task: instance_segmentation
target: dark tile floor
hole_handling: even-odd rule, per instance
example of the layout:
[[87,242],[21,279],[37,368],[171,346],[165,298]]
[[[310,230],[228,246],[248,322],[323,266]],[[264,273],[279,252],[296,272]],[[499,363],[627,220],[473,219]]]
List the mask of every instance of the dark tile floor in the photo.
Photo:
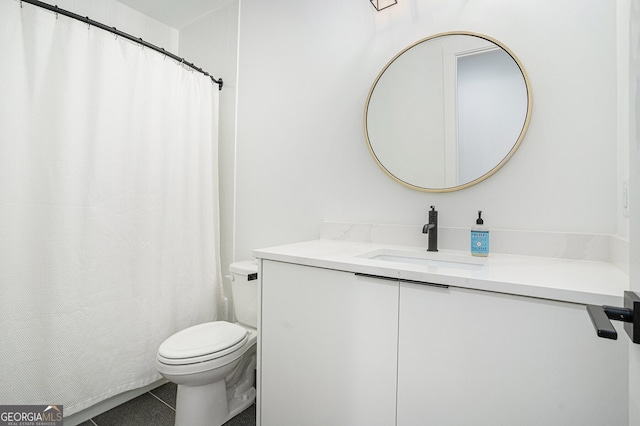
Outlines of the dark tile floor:
[[[138,397],[80,424],[79,426],[146,426],[150,425],[159,426],[173,426],[175,418],[175,409],[177,385],[170,382]],[[256,409],[254,404],[225,424],[225,426],[254,426],[256,422]]]

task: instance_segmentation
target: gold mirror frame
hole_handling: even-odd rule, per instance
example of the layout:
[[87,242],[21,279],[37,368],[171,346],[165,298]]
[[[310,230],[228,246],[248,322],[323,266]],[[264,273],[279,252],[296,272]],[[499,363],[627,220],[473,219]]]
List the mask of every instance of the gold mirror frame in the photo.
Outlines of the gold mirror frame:
[[[512,51],[500,42],[488,36],[471,32],[454,31],[439,33],[422,39],[412,44],[401,51],[390,60],[382,69],[374,81],[369,91],[366,102],[364,112],[364,132],[366,141],[370,152],[379,167],[389,176],[396,181],[408,187],[419,191],[436,193],[443,192],[451,192],[461,190],[477,184],[485,180],[494,174],[507,163],[516,152],[523,140],[530,122],[532,111],[532,94],[530,81],[524,68],[520,61]],[[396,176],[383,165],[373,149],[369,136],[367,121],[370,100],[375,88],[383,74],[394,62],[399,57],[414,47],[422,43],[438,38],[452,35],[460,35],[476,37],[491,42],[506,52],[514,61],[518,67],[523,77],[526,89],[527,101],[527,110],[523,126],[518,138],[511,149],[503,159],[495,166],[485,174],[473,180],[457,186],[437,188],[427,188],[415,185],[409,182],[404,181]]]

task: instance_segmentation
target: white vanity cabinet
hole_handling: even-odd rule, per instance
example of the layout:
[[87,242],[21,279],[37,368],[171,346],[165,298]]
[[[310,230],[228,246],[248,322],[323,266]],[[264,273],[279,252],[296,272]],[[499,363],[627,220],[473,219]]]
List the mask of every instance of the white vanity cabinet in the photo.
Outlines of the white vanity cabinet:
[[258,417],[262,426],[311,425],[394,425],[396,415],[396,385],[398,322],[398,282],[357,276],[353,273],[262,260],[262,277],[259,333],[260,345]]
[[[377,245],[323,240],[257,251],[262,282],[259,308],[258,421],[262,426],[335,425],[359,426],[472,425],[628,425],[628,361],[629,341],[619,322],[614,323],[620,337],[615,341],[597,337],[583,303],[609,304],[611,291],[599,282],[624,289],[625,278],[607,265],[494,255],[479,271],[450,272],[431,267],[386,263],[361,256],[379,250]],[[450,285],[442,287],[414,283],[412,279]],[[382,275],[398,279],[384,279],[362,274]]]
[[400,299],[398,361],[398,425],[628,425],[627,374],[628,340],[624,331],[617,325],[619,337],[617,341],[597,338],[583,305],[458,288],[440,288],[416,284],[400,283]]

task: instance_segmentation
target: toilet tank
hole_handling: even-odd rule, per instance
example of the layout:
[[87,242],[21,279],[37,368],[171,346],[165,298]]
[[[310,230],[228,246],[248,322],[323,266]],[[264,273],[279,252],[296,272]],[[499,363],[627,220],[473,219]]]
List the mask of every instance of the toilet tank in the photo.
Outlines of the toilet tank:
[[230,264],[229,269],[232,279],[232,294],[236,318],[238,322],[252,327],[257,329],[257,307],[258,285],[258,266],[257,261],[248,260],[235,262]]

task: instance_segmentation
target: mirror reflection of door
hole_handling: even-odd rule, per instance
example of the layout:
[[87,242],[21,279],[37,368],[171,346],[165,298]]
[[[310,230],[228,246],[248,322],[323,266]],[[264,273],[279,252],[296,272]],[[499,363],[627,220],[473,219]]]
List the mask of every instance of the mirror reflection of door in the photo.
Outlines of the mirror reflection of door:
[[521,101],[526,95],[526,88],[519,67],[504,50],[495,48],[479,52],[457,56],[457,137],[458,183],[469,182],[487,173],[497,164],[501,162],[513,147],[513,141],[518,139],[526,116],[526,105]]

